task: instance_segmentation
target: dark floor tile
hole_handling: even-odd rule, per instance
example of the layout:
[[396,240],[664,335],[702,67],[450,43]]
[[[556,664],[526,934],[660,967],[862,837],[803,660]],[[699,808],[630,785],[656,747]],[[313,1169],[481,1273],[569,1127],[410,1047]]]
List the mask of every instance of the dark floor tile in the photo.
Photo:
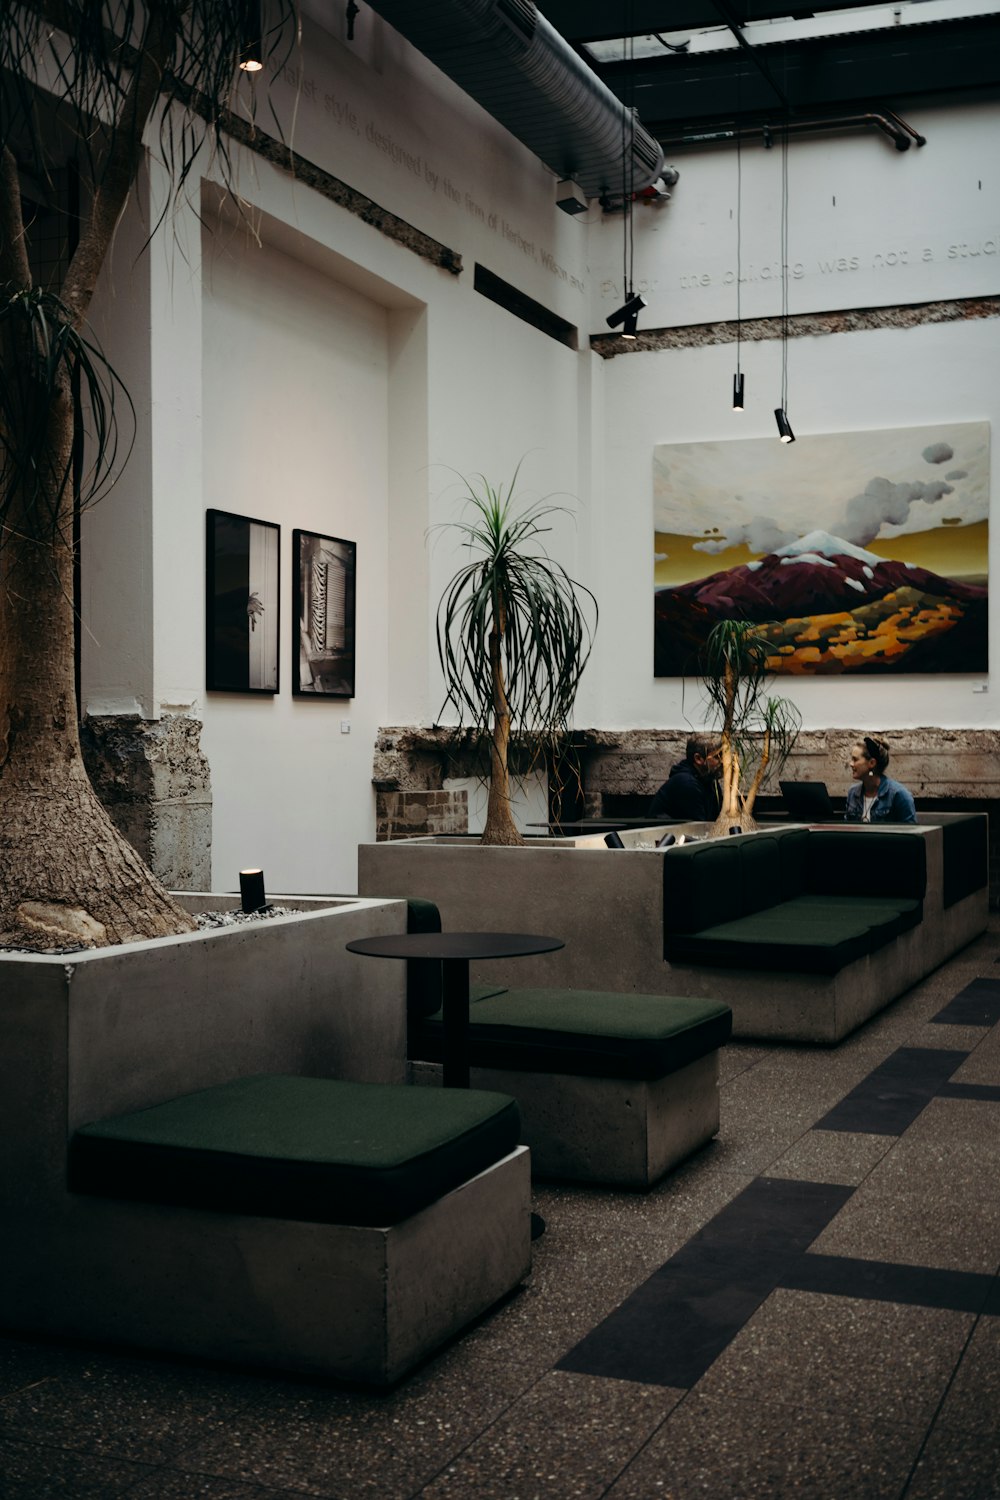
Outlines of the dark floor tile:
[[967,1099],[988,1102],[1000,1103],[1000,1086],[994,1085],[956,1082],[944,1084],[938,1091],[938,1097]]
[[782,1288],[886,1302],[977,1313],[983,1310],[994,1286],[995,1278],[981,1274],[810,1253],[796,1259],[781,1277]]
[[769,1282],[758,1279],[739,1280],[735,1274],[714,1268],[706,1273],[661,1271],[652,1277],[560,1361],[558,1369],[608,1378],[685,1389],[695,1384],[733,1339],[773,1289]]
[[967,1057],[967,1051],[903,1047],[893,1053],[816,1123],[816,1129],[891,1135],[899,1135],[908,1127]]
[[991,1026],[1000,1021],[1000,980],[977,978],[960,991],[945,1007],[932,1017],[933,1023],[973,1026]]
[[666,1265],[671,1268],[701,1267],[707,1254],[726,1256],[737,1253],[745,1266],[761,1263],[768,1268],[774,1261],[804,1251],[850,1198],[854,1190],[849,1186],[791,1179],[761,1177],[756,1179],[708,1222]]
[[560,1370],[681,1388],[695,1384],[780,1281],[785,1270],[825,1227],[852,1194],[846,1186],[779,1179],[758,1179],[742,1192],[559,1362]]
[[124,1494],[150,1471],[147,1467],[115,1459],[93,1457],[69,1450],[38,1445],[15,1438],[0,1436],[0,1493],[4,1500],[84,1500],[107,1500]]

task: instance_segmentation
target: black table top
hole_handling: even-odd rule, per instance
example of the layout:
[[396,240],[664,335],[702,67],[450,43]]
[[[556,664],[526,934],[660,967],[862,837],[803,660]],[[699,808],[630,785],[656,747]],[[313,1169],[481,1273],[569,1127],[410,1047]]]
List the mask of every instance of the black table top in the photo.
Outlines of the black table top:
[[436,933],[412,933],[390,934],[354,940],[346,944],[347,950],[361,955],[407,959],[481,959],[524,956],[554,951],[564,947],[564,940],[546,936],[500,932],[449,932]]

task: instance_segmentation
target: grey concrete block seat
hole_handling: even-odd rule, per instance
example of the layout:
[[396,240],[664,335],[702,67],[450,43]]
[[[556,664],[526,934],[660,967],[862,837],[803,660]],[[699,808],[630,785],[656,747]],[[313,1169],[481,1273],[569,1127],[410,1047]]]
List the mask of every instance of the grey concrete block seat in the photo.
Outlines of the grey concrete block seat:
[[[129,1223],[139,1286],[143,1280],[140,1224],[157,1236],[203,1232],[203,1263],[192,1270],[197,1283],[216,1261],[211,1242],[221,1236],[230,1243],[231,1277],[207,1323],[196,1287],[166,1311],[177,1332],[168,1346],[250,1358],[378,1385],[387,1384],[517,1284],[529,1266],[528,1152],[518,1147],[519,1109],[508,1095],[478,1091],[443,1091],[302,1077],[262,1075],[230,1082],[78,1128],[69,1145],[69,1191],[109,1199],[119,1220]],[[270,1263],[265,1277],[248,1254],[259,1234],[273,1244],[285,1237],[286,1265]],[[150,1300],[166,1294],[152,1263],[146,1289]],[[254,1344],[260,1327],[265,1348]]]
[[[548,988],[511,989],[476,985],[470,995],[469,1055],[474,1086],[502,1090],[518,1099],[523,1124],[521,1140],[531,1149],[534,1176],[605,1182],[644,1189],[719,1131],[718,1050],[731,1035],[732,1014],[729,1006],[709,999]],[[409,1043],[411,1074],[416,1082],[437,1081],[443,1054],[443,1025],[440,1009],[429,1010],[441,993],[433,971],[417,966],[411,976]],[[413,903],[412,920],[428,931],[439,918],[433,903]]]

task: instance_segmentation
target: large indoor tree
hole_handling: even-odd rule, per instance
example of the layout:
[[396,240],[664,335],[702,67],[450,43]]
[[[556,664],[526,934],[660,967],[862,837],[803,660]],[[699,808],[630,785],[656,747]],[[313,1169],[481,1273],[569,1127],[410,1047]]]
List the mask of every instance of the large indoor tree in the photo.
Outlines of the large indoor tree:
[[590,653],[598,614],[594,596],[545,551],[543,539],[550,529],[545,520],[563,508],[543,500],[519,508],[515,498],[517,471],[508,485],[492,486],[483,475],[461,480],[466,488],[464,516],[444,528],[457,530],[468,556],[438,602],[437,643],[447,696],[460,721],[489,752],[488,803],[482,843],[512,846],[523,842],[512,816],[510,758],[512,741],[531,764],[543,756],[551,766],[559,760],[579,684]]
[[[87,327],[96,286],[147,150],[159,157],[176,196],[198,190],[198,155],[211,151],[230,186],[233,168],[224,127],[239,90],[267,87],[268,70],[252,85],[241,70],[249,46],[272,58],[295,38],[294,0],[268,0],[265,38],[256,0],[0,0],[0,943],[40,947],[79,942],[98,945],[185,931],[193,925],[111,823],[90,785],[81,757],[75,684],[74,535],[78,509],[98,500],[121,471],[118,416],[131,405]],[[25,213],[26,181],[50,185],[68,162],[79,184],[79,206],[65,225],[67,242],[60,285],[38,285],[33,269],[31,212]]]

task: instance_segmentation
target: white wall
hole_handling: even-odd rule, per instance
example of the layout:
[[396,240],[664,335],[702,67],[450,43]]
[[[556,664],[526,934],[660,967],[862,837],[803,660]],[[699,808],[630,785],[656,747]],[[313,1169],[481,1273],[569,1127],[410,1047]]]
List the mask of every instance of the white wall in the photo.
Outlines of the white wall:
[[[875,132],[818,140],[792,139],[789,152],[789,313],[875,307],[995,294],[1000,284],[1000,228],[994,212],[998,185],[996,106],[930,112],[906,116],[928,143],[901,154]],[[747,409],[741,416],[730,409],[736,347],[730,344],[632,354],[607,361],[604,381],[605,503],[600,509],[605,588],[602,594],[603,727],[701,725],[704,709],[694,683],[652,677],[652,451],[655,444],[776,436],[773,408],[781,404],[781,343],[772,339],[741,345]],[[788,340],[788,409],[796,436],[795,460],[802,461],[811,434],[963,422],[1000,420],[1000,350],[995,319],[959,321],[854,333],[847,318],[844,333]],[[668,205],[636,211],[636,284],[646,288],[650,305],[640,326],[666,328],[735,317],[736,153],[734,148],[691,152],[677,162],[682,176]],[[981,674],[874,678],[781,678],[778,687],[800,706],[806,727],[870,724],[885,727],[990,727],[998,722],[998,708]],[[781,150],[743,150],[742,317],[774,317],[781,312],[780,257]],[[595,325],[620,291],[620,221],[595,227]],[[990,659],[1000,661],[1000,616],[991,612]],[[995,570],[1000,542],[995,527],[989,553]],[[992,500],[1000,495],[997,460],[994,454]]]
[[[598,359],[585,341],[621,296],[621,221],[593,209],[576,221],[553,207],[553,174],[369,11],[359,44],[350,47],[306,22],[306,60],[275,81],[275,102],[298,152],[462,256],[460,277],[439,268],[256,156],[241,158],[240,189],[260,244],[229,217],[215,224],[214,167],[205,164],[205,212],[216,228],[203,239],[196,202],[139,263],[127,253],[145,234],[141,216],[124,227],[106,319],[139,397],[140,450],[85,559],[89,619],[101,643],[85,652],[85,698],[93,711],[189,712],[202,717],[213,782],[215,885],[232,888],[240,864],[261,862],[271,890],[353,890],[356,842],[374,836],[373,739],[379,724],[434,721],[443,699],[434,643],[434,605],[460,557],[453,535],[427,531],[460,515],[461,487],[451,469],[507,483],[521,458],[523,495],[564,497],[573,516],[555,516],[548,549],[600,597],[601,631],[578,703],[578,725],[675,726],[699,719],[694,690],[652,678],[652,447],[731,434],[731,345]],[[790,202],[790,311],[903,303],[996,291],[990,203],[996,203],[995,110],[984,108],[914,117],[929,145],[902,155],[873,134],[791,144],[788,157]],[[996,322],[983,321],[795,340],[789,347],[789,405],[800,446],[812,432],[996,418]],[[204,692],[204,511],[212,506],[282,525],[281,691],[276,699]],[[704,150],[679,159],[682,177],[668,205],[636,211],[636,281],[651,293],[643,327],[681,325],[734,316],[734,153]],[[358,695],[348,703],[291,698],[291,530],[294,525],[358,541]],[[960,677],[794,683],[808,725],[991,724],[991,698]],[[743,317],[780,311],[780,289],[769,271],[779,249],[780,151],[744,150]],[[581,329],[582,350],[575,353],[493,305],[472,288],[477,260]],[[772,433],[781,350],[770,342],[743,346],[749,400],[740,435]]]

